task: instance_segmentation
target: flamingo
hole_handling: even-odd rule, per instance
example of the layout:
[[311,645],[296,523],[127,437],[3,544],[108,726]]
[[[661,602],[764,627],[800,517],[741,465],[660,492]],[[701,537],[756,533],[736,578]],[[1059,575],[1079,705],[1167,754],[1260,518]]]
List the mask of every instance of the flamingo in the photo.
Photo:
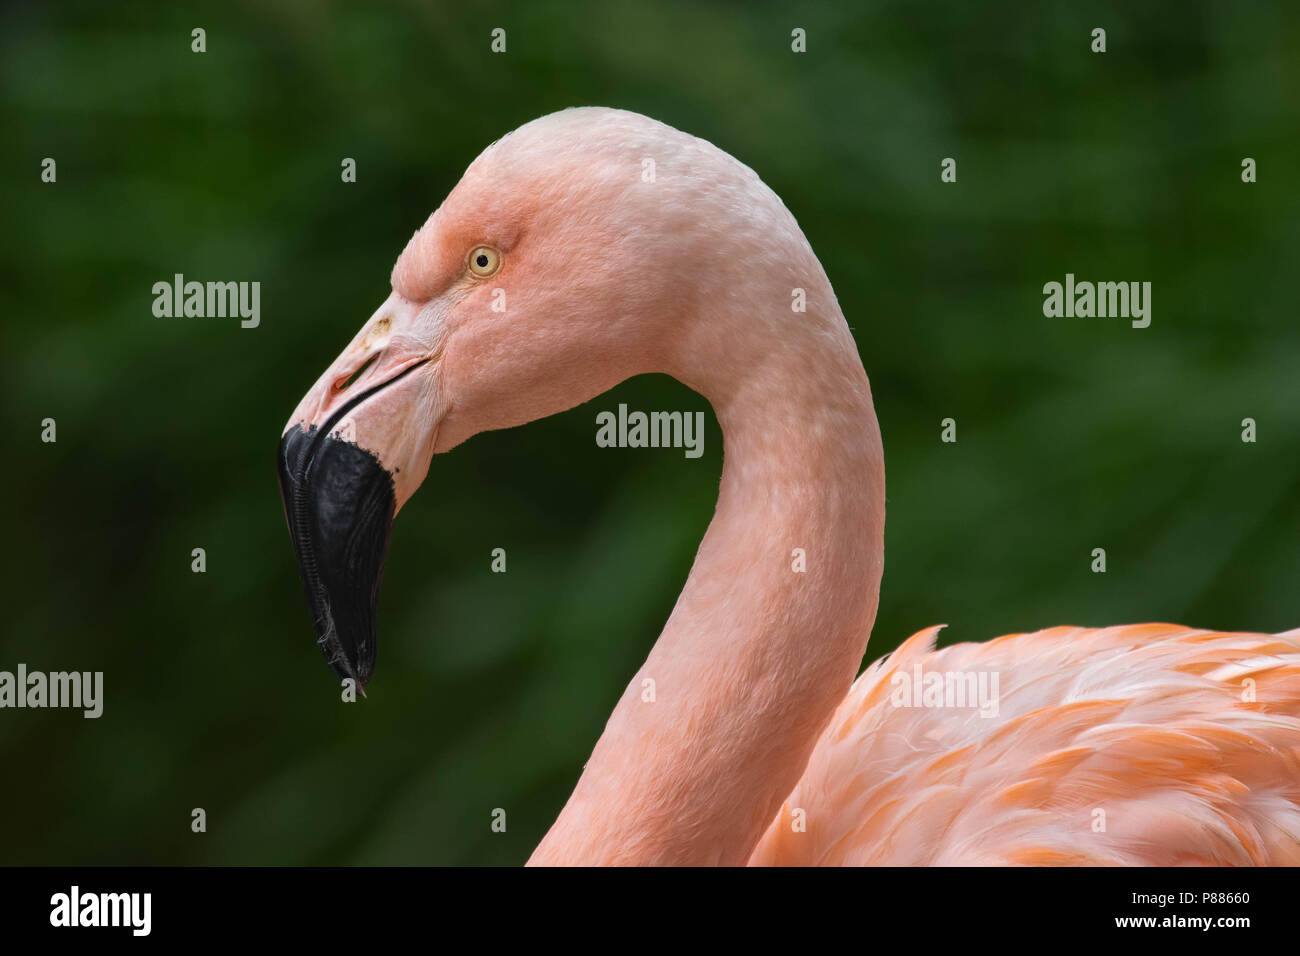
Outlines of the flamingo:
[[[391,293],[297,406],[281,438],[278,479],[318,641],[336,675],[363,688],[374,670],[378,589],[394,516],[425,478],[432,459],[482,431],[516,426],[578,406],[634,375],[658,371],[675,377],[710,401],[725,437],[718,503],[681,594],[653,648],[622,694],[566,804],[529,864],[1300,864],[1300,629],[1274,635],[1151,624],[1100,628],[1057,627],[935,650],[937,626],[919,632],[855,679],[876,614],[882,572],[885,495],[882,441],[866,372],[826,275],[791,213],[753,171],[710,143],[633,112],[578,107],[533,120],[488,147],[403,250],[391,274]],[[927,689],[956,675],[958,686],[995,676],[994,714]]]

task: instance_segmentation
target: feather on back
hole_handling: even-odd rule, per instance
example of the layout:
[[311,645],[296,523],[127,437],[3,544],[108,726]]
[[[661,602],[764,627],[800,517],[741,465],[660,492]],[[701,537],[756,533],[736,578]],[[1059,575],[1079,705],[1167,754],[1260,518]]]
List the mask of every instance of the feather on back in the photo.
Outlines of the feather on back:
[[[1300,864],[1300,629],[1276,635],[1206,631],[1166,624],[1142,624],[1098,629],[1062,627],[934,650],[939,626],[919,632],[860,676],[822,734],[800,781],[756,848],[749,862],[764,865],[992,865],[997,864],[1170,865]],[[997,676],[997,714],[982,717],[979,707],[900,706],[904,684],[915,685],[918,664],[922,675]]]

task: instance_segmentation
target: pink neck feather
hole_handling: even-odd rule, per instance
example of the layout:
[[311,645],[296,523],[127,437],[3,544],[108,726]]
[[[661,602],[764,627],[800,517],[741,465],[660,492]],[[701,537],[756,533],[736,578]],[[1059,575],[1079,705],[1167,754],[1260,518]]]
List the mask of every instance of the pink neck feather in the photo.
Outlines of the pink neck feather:
[[[724,466],[716,511],[670,620],[650,654],[621,697],[570,799],[529,864],[743,864],[801,774],[816,740],[857,673],[875,617],[883,564],[884,474],[881,442],[866,375],[825,275],[801,235],[791,262],[808,291],[808,313],[792,314],[789,272],[749,285],[749,306],[709,317],[713,341],[727,342],[727,356],[706,353],[693,343],[663,369],[710,398],[724,433]],[[797,572],[795,549],[803,549],[806,571]],[[654,681],[654,702],[645,701],[645,680]]]

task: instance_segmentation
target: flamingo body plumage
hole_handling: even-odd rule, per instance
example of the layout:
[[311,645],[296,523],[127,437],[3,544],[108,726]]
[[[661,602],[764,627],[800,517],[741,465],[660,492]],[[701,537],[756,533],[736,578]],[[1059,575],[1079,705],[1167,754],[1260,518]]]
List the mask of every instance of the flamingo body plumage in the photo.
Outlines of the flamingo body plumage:
[[[392,293],[294,410],[281,443],[281,486],[319,641],[337,675],[364,684],[373,665],[378,582],[393,516],[420,486],[433,458],[484,430],[511,427],[574,407],[638,373],[668,373],[709,400],[724,434],[723,468],[717,506],[678,601],[644,665],[630,678],[563,811],[530,860],[531,864],[795,864],[1296,863],[1300,858],[1300,646],[1296,631],[1276,636],[1211,632],[1160,624],[1098,629],[1058,628],[935,651],[932,627],[856,677],[875,620],[884,557],[884,450],[864,365],[825,272],[794,217],[756,173],[714,145],[634,113],[586,107],[539,118],[489,146],[402,252],[392,272]],[[925,672],[997,676],[996,708],[900,705],[891,693]]]
[[[803,775],[749,860],[753,865],[1300,865],[1300,630],[1276,635],[1213,632],[1162,623],[1095,629],[1061,627],[933,650],[939,627],[923,630],[863,672],[821,735]],[[995,673],[1000,677],[997,715],[983,716],[976,708],[894,707],[895,687],[920,674]],[[794,809],[804,810],[802,831],[794,829]]]

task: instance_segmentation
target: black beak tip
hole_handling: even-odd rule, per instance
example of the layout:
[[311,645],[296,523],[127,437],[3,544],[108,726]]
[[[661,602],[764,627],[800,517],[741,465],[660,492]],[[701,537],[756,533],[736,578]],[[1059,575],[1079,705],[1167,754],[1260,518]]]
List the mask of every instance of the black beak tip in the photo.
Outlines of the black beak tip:
[[297,424],[284,434],[279,446],[278,475],[284,509],[319,645],[339,680],[351,679],[362,692],[372,676],[375,663],[378,597],[395,511],[394,479],[371,452],[313,427],[306,430]]

